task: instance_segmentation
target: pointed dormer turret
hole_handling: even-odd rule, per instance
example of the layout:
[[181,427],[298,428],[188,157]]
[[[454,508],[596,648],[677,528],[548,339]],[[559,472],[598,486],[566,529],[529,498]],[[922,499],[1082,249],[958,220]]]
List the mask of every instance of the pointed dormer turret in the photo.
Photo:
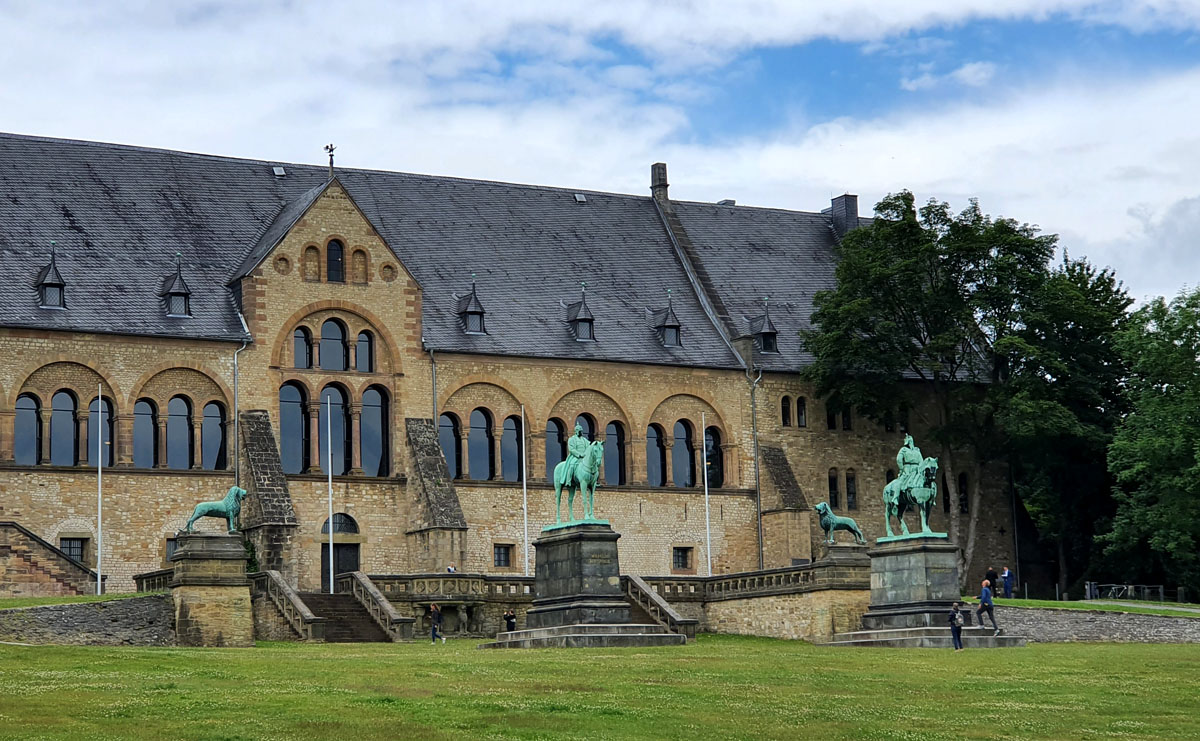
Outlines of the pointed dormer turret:
[[668,302],[666,307],[653,312],[652,317],[653,325],[664,347],[681,347],[681,325],[673,309],[672,294],[671,289],[667,289]]
[[486,334],[485,317],[486,312],[478,296],[476,287],[475,274],[472,272],[472,283],[470,293],[457,299],[457,311],[465,334]]
[[589,308],[586,301],[586,282],[581,282],[581,300],[567,306],[567,321],[574,338],[581,342],[590,342],[595,341],[594,322],[594,317]]
[[38,289],[39,307],[47,309],[65,309],[65,283],[56,265],[56,242],[51,241],[51,254],[49,264],[40,270],[38,276],[36,284]]
[[181,253],[176,252],[176,271],[164,281],[165,287],[163,294],[166,301],[167,315],[173,317],[190,317],[190,290],[182,274],[181,263]]
[[749,334],[755,338],[755,344],[762,353],[778,353],[777,336],[778,332],[770,317],[768,302],[768,297],[763,297],[763,314],[750,320],[750,329]]

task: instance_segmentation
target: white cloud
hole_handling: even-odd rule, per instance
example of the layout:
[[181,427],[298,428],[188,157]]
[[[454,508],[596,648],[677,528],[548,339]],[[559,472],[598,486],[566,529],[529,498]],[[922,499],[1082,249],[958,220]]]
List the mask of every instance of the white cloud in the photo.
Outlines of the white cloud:
[[996,71],[996,65],[989,62],[971,62],[963,65],[948,75],[962,84],[973,87],[979,87],[988,83],[993,77]]

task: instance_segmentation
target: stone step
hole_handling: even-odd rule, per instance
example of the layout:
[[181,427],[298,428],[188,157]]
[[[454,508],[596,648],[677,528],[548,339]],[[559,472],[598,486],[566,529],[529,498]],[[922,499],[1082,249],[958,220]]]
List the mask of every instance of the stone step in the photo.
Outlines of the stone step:
[[[907,628],[898,628],[855,631],[836,634],[835,640],[854,640],[884,638],[890,639],[897,638],[940,636],[950,637],[950,627],[909,627]],[[994,630],[990,627],[985,629],[976,626],[972,627],[964,627],[962,633],[963,637],[992,636]],[[1004,635],[1003,630],[1000,635]]]
[[374,642],[384,642],[389,640],[387,634],[371,617],[368,611],[350,594],[298,593],[299,597],[313,614],[326,620],[325,627],[325,641],[329,643]]
[[[906,628],[856,631],[847,633],[836,634],[833,640],[822,645],[835,646],[856,646],[910,648],[953,648],[953,640],[949,627],[940,628],[932,627]],[[962,637],[964,648],[1001,648],[1026,646],[1025,637],[1001,634],[995,637],[992,629],[975,628],[963,628]]]
[[[577,633],[567,632],[562,634],[538,636],[523,636],[479,645],[479,648],[599,648],[632,647],[638,648],[682,645],[686,644],[686,637],[680,634],[658,632],[646,633]],[[595,626],[578,625],[562,627],[569,628],[590,628]],[[521,636],[526,630],[501,635]]]
[[666,629],[656,623],[632,623],[628,624],[580,624],[535,628],[511,632],[498,633],[495,640],[500,641],[519,640],[533,638],[545,638],[566,635],[633,635],[670,634]]

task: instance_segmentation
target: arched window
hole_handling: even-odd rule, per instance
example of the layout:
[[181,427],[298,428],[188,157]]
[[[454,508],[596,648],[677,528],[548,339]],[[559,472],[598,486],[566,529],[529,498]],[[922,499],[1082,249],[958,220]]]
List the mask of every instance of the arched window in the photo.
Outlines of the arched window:
[[349,443],[348,402],[346,393],[337,385],[329,385],[322,390],[320,400],[318,434],[320,459],[318,463],[324,473],[328,474],[331,470],[333,475],[344,475],[350,467],[351,447]]
[[185,397],[177,396],[169,400],[168,405],[167,432],[167,464],[169,468],[180,470],[188,469],[192,467],[193,445],[192,403]]
[[796,426],[802,428],[807,426],[807,420],[806,399],[803,397],[797,397],[796,402]]
[[359,431],[361,463],[364,475],[379,477],[387,476],[389,472],[388,410],[386,393],[378,386],[372,386],[363,392]]
[[38,465],[41,461],[42,425],[40,405],[36,397],[29,395],[22,395],[17,398],[14,425],[14,462],[19,465]]
[[309,454],[310,436],[306,394],[300,385],[293,383],[285,383],[279,389],[279,426],[280,454],[283,471],[287,474],[297,474],[306,471],[310,466]]
[[647,429],[646,437],[647,483],[651,486],[664,486],[666,482],[666,449],[663,430],[656,424],[652,424]]
[[[575,423],[583,428],[583,436],[590,441],[595,441],[596,424],[593,418],[589,415],[585,413],[577,416]],[[571,433],[573,435],[573,428]]]
[[716,427],[709,426],[705,432],[705,451],[707,466],[706,474],[709,487],[716,488],[723,486],[724,480],[723,461],[720,432]]
[[293,334],[293,344],[294,368],[305,369],[312,368],[312,340],[311,335],[308,329],[304,327],[298,327]]
[[548,480],[553,481],[554,467],[566,457],[566,432],[563,422],[555,417],[548,421],[546,430],[545,443],[546,474]]
[[50,424],[51,447],[50,456],[52,465],[71,466],[76,465],[77,461],[78,438],[76,418],[76,399],[70,392],[60,391],[52,396],[52,408]]
[[439,441],[442,452],[447,464],[448,474],[451,479],[462,479],[461,456],[461,443],[460,424],[458,418],[454,414],[446,413],[439,416]]
[[791,397],[784,395],[781,400],[781,424],[785,427],[791,426],[791,420],[792,402]]
[[366,253],[362,250],[355,250],[352,255],[351,279],[354,283],[363,284],[367,283],[368,271],[368,266]]
[[[342,533],[349,534],[357,534],[360,532],[359,527],[353,517],[345,513],[334,513],[333,518],[333,530],[334,534]],[[321,529],[321,534],[328,535],[330,530],[330,521],[326,517]]]
[[93,399],[89,407],[86,460],[93,466],[96,462],[98,434],[103,434],[103,440],[101,450],[102,466],[113,466],[113,440],[115,427],[112,403],[107,399]]
[[829,507],[836,508],[840,506],[839,501],[838,473],[836,468],[830,468],[828,476]]
[[344,251],[343,245],[338,240],[334,240],[329,242],[326,249],[327,261],[327,269],[326,273],[327,281],[332,282],[345,282]]
[[964,472],[959,474],[958,479],[958,497],[960,513],[968,515],[970,506],[969,502],[968,475]]
[[335,320],[328,320],[322,324],[319,361],[321,369],[325,370],[340,371],[346,370],[348,365],[348,349],[346,341],[346,331],[342,324]]
[[854,469],[847,469],[845,474],[846,480],[846,508],[849,510],[857,510],[857,493],[856,474]]
[[694,447],[691,424],[684,420],[678,420],[674,427],[674,445],[672,449],[672,474],[673,482],[676,487],[691,487],[695,485]]
[[501,472],[503,480],[513,482],[521,481],[522,471],[522,456],[521,419],[516,416],[509,416],[504,423],[501,444]]
[[208,470],[224,470],[228,467],[227,463],[226,442],[226,419],[224,406],[217,402],[210,402],[204,406],[202,414],[201,440],[202,468]]
[[469,478],[473,480],[488,480],[492,478],[495,466],[492,424],[491,414],[483,408],[477,408],[470,414],[470,426],[468,440],[468,452]]
[[374,371],[374,354],[373,335],[369,332],[364,331],[358,334],[356,345],[355,358],[355,370],[362,373],[370,373]]
[[304,280],[311,281],[320,281],[319,254],[319,250],[314,246],[310,246],[304,250],[302,269]]
[[604,480],[607,485],[622,485],[626,483],[626,445],[625,432],[622,424],[617,421],[612,421],[607,425],[605,433],[604,460]]
[[826,402],[827,422],[827,430],[837,430],[837,409],[833,406],[832,402]]
[[138,468],[154,468],[158,463],[157,428],[158,417],[156,405],[148,399],[139,399],[134,405],[133,439],[133,465]]

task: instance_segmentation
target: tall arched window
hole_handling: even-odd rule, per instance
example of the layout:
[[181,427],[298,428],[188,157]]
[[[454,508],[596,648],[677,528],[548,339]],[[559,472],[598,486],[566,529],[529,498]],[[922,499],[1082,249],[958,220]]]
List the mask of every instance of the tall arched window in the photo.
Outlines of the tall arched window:
[[958,493],[959,509],[962,514],[968,514],[970,506],[969,502],[968,475],[964,472],[959,474],[958,479]]
[[192,404],[186,397],[176,396],[168,401],[167,436],[167,464],[169,468],[180,470],[188,469],[192,467],[193,444]]
[[566,432],[563,422],[555,417],[548,421],[546,430],[545,443],[546,474],[548,480],[553,481],[554,467],[566,457]]
[[314,246],[310,246],[305,249],[303,257],[302,269],[304,280],[309,281],[320,281],[319,250]]
[[359,431],[361,464],[365,475],[378,477],[387,476],[389,472],[388,451],[389,447],[388,434],[388,412],[386,392],[376,386],[372,386],[363,392]]
[[709,487],[716,488],[723,486],[724,482],[723,461],[720,432],[716,427],[709,426],[705,432],[705,452],[707,464],[707,479]]
[[829,507],[834,508],[839,507],[839,496],[838,473],[836,468],[830,468],[828,475],[828,479]]
[[469,478],[473,480],[490,480],[494,473],[494,453],[492,423],[491,413],[482,408],[477,408],[470,414],[470,425],[468,441],[468,454]]
[[[583,436],[590,441],[594,441],[596,432],[596,424],[593,418],[588,414],[584,413],[577,416],[575,423],[583,428]],[[572,428],[571,434],[574,434]]]
[[329,242],[326,249],[327,261],[327,266],[326,277],[329,282],[345,282],[344,247],[337,239]]
[[158,462],[157,429],[158,418],[156,405],[148,399],[139,399],[134,405],[133,439],[133,465],[138,468],[154,468]]
[[651,486],[664,486],[666,482],[665,476],[666,466],[666,449],[663,430],[656,424],[652,424],[647,428],[646,439],[647,483]]
[[208,470],[225,470],[227,467],[226,439],[226,419],[224,406],[217,402],[210,402],[204,406],[202,414],[201,439],[202,468]]
[[791,425],[792,402],[791,397],[784,395],[781,400],[781,422],[782,426],[787,427]]
[[93,399],[89,407],[87,444],[86,459],[90,465],[95,465],[96,459],[98,434],[103,434],[103,440],[101,450],[101,455],[103,466],[113,466],[113,440],[115,426],[112,403],[107,399]]
[[520,481],[522,473],[522,456],[521,419],[516,416],[509,416],[504,423],[501,444],[501,472],[503,480],[513,482]]
[[336,320],[328,320],[322,324],[319,361],[321,369],[325,370],[340,371],[346,370],[348,365],[348,348],[346,340],[346,332],[344,326]]
[[359,333],[357,337],[355,356],[355,367],[356,371],[364,373],[369,373],[374,371],[374,354],[373,335],[369,332],[364,331]]
[[678,420],[674,427],[674,445],[672,449],[672,474],[673,482],[676,487],[691,487],[695,485],[694,447],[691,424],[684,420]]
[[329,385],[322,390],[320,400],[318,434],[320,459],[318,463],[324,473],[328,474],[331,469],[333,475],[343,475],[350,467],[351,448],[349,443],[348,402],[346,393],[337,385]]
[[368,265],[366,253],[362,250],[355,250],[352,255],[352,259],[351,278],[353,282],[360,284],[364,284],[368,282]]
[[294,367],[300,369],[307,369],[312,367],[312,340],[311,335],[308,329],[304,327],[298,327],[293,334],[293,345]]
[[13,438],[15,463],[19,465],[38,465],[41,461],[42,425],[40,405],[36,397],[29,395],[22,395],[17,398]]
[[807,418],[806,401],[805,397],[797,397],[796,402],[796,426],[802,428],[807,426]]
[[[360,532],[359,527],[353,517],[345,513],[334,513],[333,518],[333,530],[334,534],[344,533],[345,534],[357,534]],[[330,530],[330,521],[326,517],[321,529],[321,534],[328,535]]]
[[856,474],[854,469],[847,469],[845,474],[846,480],[846,508],[849,510],[857,510],[857,491]]
[[442,452],[447,464],[448,474],[451,479],[462,479],[461,456],[461,430],[458,418],[454,414],[446,413],[439,417],[439,441]]
[[302,387],[294,383],[285,383],[280,387],[279,398],[280,409],[279,420],[280,457],[284,474],[301,474],[310,467],[309,453],[310,437],[306,394]]
[[52,398],[52,408],[50,424],[51,449],[50,456],[52,465],[72,466],[77,464],[78,436],[76,418],[76,398],[68,391],[58,391]]
[[604,477],[606,485],[622,485],[626,483],[626,445],[625,432],[622,424],[617,421],[612,421],[606,427],[604,453]]

